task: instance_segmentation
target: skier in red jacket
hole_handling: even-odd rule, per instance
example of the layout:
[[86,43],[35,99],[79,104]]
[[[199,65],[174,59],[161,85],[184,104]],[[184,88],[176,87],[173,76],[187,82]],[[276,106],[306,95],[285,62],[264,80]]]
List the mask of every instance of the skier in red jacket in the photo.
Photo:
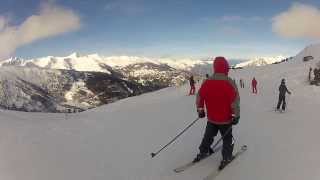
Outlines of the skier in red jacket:
[[252,93],[258,94],[257,93],[257,79],[256,81],[255,76],[252,80]]
[[216,57],[213,66],[214,70],[214,74],[209,79],[204,82],[198,92],[196,103],[199,118],[204,118],[206,115],[205,110],[206,108],[208,121],[203,139],[199,148],[200,152],[194,160],[194,162],[197,162],[211,154],[213,152],[210,146],[212,145],[214,138],[217,134],[219,130],[222,137],[224,136],[223,140],[223,144],[222,155],[223,159],[220,164],[219,168],[222,168],[231,161],[233,157],[232,153],[233,149],[232,125],[236,125],[239,121],[240,117],[240,99],[237,87],[231,78],[228,77],[229,67],[227,60],[223,57]]

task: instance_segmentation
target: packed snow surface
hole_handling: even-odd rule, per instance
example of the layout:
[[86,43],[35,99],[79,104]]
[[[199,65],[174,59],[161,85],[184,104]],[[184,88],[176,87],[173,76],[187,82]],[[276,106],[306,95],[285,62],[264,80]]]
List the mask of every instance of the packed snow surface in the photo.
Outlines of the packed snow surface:
[[[186,171],[179,174],[174,173],[173,169],[192,160],[196,156],[206,123],[206,119],[200,120],[173,144],[160,154],[152,159],[149,153],[154,152],[176,135],[197,117],[195,106],[195,96],[186,96],[188,89],[187,85],[178,88],[174,87],[164,89],[159,91],[121,100],[117,102],[81,113],[64,115],[60,114],[28,113],[8,111],[2,111],[0,115],[0,179],[7,180],[139,180],[200,180],[217,168],[222,156],[218,153]],[[245,89],[240,89],[241,101],[241,117],[239,125],[234,127],[235,149],[246,143],[248,150],[217,176],[216,180],[299,180],[303,179],[316,180],[320,178],[319,164],[320,160],[319,127],[320,123],[318,113],[320,102],[320,88],[308,85],[306,81],[309,67],[313,67],[316,61],[304,63],[298,57],[296,60],[275,65],[249,68],[233,71],[229,74],[238,81],[240,77],[245,80]],[[274,109],[278,94],[278,88],[281,78],[286,78],[288,88],[292,91],[292,95],[287,97],[288,103],[288,110],[284,113],[275,113]],[[250,90],[249,83],[254,75],[258,82],[258,95],[253,95]]]

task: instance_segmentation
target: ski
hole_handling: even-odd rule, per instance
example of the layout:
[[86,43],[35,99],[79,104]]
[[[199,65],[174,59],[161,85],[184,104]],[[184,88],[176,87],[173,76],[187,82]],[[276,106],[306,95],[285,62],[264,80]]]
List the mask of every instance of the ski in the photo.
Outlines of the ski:
[[192,162],[192,161],[181,166],[174,169],[174,172],[178,173],[182,172],[195,165],[207,158],[214,154],[222,149],[222,146],[220,146],[216,148],[213,150],[213,153],[204,158],[197,162]]
[[208,176],[203,179],[204,180],[212,180],[217,176],[218,176],[221,171],[229,165],[233,161],[247,150],[247,146],[245,145],[243,145],[235,154],[232,160],[220,170],[219,169],[217,170],[212,171]]
[[275,112],[281,113],[285,113],[287,111],[285,110],[279,109],[281,110],[275,109]]

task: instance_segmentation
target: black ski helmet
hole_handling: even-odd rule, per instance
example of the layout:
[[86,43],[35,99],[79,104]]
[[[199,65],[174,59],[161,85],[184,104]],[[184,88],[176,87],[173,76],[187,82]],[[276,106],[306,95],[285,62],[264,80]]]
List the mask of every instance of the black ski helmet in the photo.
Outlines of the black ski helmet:
[[285,83],[285,79],[283,78],[281,81],[282,85],[283,84]]

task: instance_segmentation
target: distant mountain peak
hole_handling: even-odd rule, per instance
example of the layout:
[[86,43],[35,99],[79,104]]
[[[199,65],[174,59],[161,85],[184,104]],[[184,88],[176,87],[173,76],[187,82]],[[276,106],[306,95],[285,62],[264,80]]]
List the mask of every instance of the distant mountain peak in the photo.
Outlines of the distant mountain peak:
[[275,63],[280,62],[285,59],[286,59],[286,57],[281,55],[277,55],[279,56],[267,57],[255,57],[247,61],[242,62],[236,65],[235,67],[237,68],[241,67],[258,66],[262,66]]
[[81,57],[80,53],[76,52],[74,52],[68,56],[66,57],[73,58],[77,58]]

